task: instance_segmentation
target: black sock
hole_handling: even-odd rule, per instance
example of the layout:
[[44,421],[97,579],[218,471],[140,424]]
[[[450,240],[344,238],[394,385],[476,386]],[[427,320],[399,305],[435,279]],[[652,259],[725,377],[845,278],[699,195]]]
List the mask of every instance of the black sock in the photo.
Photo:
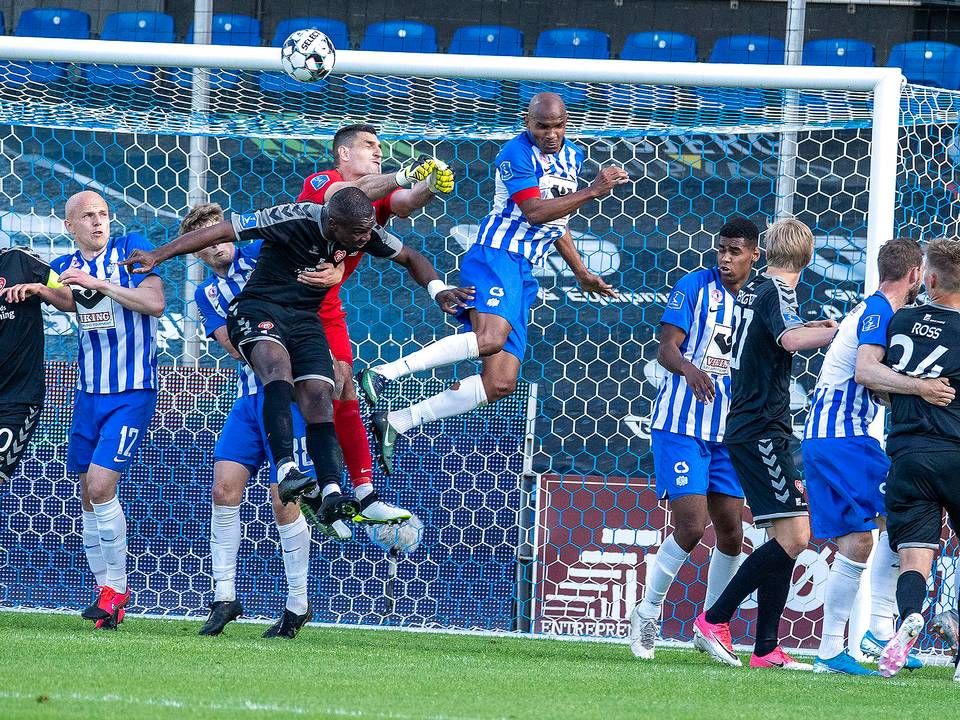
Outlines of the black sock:
[[779,626],[791,586],[795,560],[788,555],[775,540],[769,542],[781,550],[777,567],[770,568],[758,588],[758,608],[756,638],[754,653],[761,657],[773,651],[778,645]]
[[343,468],[343,458],[332,421],[322,423],[311,423],[306,426],[306,441],[307,451],[313,463],[318,481],[318,487],[322,489],[332,483],[340,484],[342,478]]
[[782,564],[782,557],[788,557],[776,540],[770,540],[752,552],[743,563],[715,603],[706,612],[706,621],[714,624],[729,622],[739,606],[754,590],[758,589],[768,574]]
[[926,595],[927,583],[922,574],[916,571],[911,570],[901,573],[898,579],[896,593],[899,614],[901,622],[911,614],[922,612],[923,601]]
[[282,380],[268,382],[264,387],[263,419],[269,446],[276,467],[293,460],[293,425],[291,405],[294,401],[295,395],[293,383]]

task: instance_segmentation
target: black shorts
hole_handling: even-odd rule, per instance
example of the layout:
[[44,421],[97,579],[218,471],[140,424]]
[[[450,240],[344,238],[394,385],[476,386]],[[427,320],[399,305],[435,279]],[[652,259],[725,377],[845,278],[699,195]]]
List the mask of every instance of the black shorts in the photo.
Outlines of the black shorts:
[[334,371],[332,358],[322,323],[315,312],[288,308],[262,300],[241,298],[231,303],[227,315],[228,338],[246,362],[250,365],[250,353],[254,344],[263,341],[274,342],[284,347],[289,355],[294,382],[311,379],[323,380],[334,386]]
[[0,482],[8,482],[13,476],[37,426],[41,412],[41,405],[35,405],[10,404],[11,405],[0,405]]
[[774,519],[808,515],[808,507],[804,493],[804,487],[797,470],[790,447],[789,439],[784,436],[741,443],[725,443],[754,519],[755,526],[768,528]]
[[893,461],[886,486],[887,527],[891,548],[895,550],[913,547],[940,549],[943,526],[943,511],[946,510],[952,526],[957,529],[960,518],[960,450],[955,451],[909,452],[898,455]]

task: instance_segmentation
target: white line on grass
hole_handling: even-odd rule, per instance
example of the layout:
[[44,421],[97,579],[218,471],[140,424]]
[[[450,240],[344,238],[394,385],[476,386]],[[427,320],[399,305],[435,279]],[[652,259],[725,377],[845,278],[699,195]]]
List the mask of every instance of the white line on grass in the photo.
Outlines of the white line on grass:
[[[183,701],[171,698],[138,698],[114,694],[94,695],[78,693],[29,693],[0,690],[0,699],[21,700],[38,702],[61,701],[90,703],[121,704],[134,706],[238,712],[267,712],[293,715],[330,716],[349,718],[364,718],[388,720],[481,720],[470,716],[436,715],[416,716],[392,712],[365,711],[358,709],[312,706],[308,708],[291,705],[255,702],[251,700],[240,700],[228,703],[215,703],[200,701]],[[484,718],[483,720],[507,720],[504,718]]]

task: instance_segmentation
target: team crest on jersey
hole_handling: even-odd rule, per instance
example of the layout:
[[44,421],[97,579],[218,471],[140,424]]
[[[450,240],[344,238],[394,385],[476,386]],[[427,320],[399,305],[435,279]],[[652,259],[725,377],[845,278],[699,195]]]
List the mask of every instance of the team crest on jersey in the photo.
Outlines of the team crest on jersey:
[[71,262],[70,266],[74,268],[78,268],[82,267],[82,263],[80,259],[76,257],[74,257]]
[[685,298],[685,294],[681,291],[674,291],[669,300],[667,307],[674,310],[678,310],[681,309]]
[[270,330],[274,328],[274,324],[269,321],[263,321],[258,324],[258,328],[262,330]]
[[498,169],[501,177],[504,180],[511,180],[514,176],[511,165],[510,161],[505,161],[500,164]]
[[711,290],[710,298],[711,296],[711,302],[717,304],[721,303],[723,299],[723,292],[720,290],[715,288]]
[[215,286],[211,285],[207,287],[206,292],[207,296],[211,299],[216,299],[218,294],[217,288]]
[[311,179],[310,184],[314,190],[319,190],[323,188],[330,180],[329,176],[325,175],[318,175]]
[[863,325],[862,329],[864,333],[865,332],[876,330],[880,325],[880,314],[875,314],[866,317],[863,321]]
[[802,494],[805,492],[805,488],[803,483],[800,479],[796,479],[795,482],[795,486],[798,492]]
[[344,260],[347,255],[347,251],[338,249],[334,253],[332,259],[334,264],[338,264]]
[[2,292],[5,287],[7,282],[5,277],[1,276],[0,277],[0,292]]

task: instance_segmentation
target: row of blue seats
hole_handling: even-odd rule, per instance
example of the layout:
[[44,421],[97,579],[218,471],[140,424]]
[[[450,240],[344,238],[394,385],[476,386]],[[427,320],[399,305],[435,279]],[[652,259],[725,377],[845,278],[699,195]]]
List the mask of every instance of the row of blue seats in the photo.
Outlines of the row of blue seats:
[[[921,41],[896,45],[890,52],[887,66],[901,67],[909,82],[960,90],[960,47],[948,43]],[[362,50],[419,52],[437,52],[436,30],[432,26],[412,21],[390,21],[369,25],[359,46]],[[538,37],[534,55],[542,57],[604,59],[611,58],[609,35],[596,29],[566,28],[544,31]],[[620,60],[698,61],[697,39],[683,33],[652,31],[630,34],[620,54]],[[498,24],[457,28],[448,49],[449,53],[512,56],[523,55],[523,34],[514,28]],[[21,36],[75,39],[90,38],[90,17],[83,11],[53,8],[24,10],[14,32]],[[168,14],[152,12],[120,12],[107,15],[99,38],[106,40],[175,42],[174,22]],[[767,36],[739,35],[717,39],[708,58],[711,63],[778,64],[784,62],[784,41]],[[875,66],[875,46],[861,40],[844,38],[808,41],[804,46],[803,61],[805,65]],[[243,15],[216,14],[212,22],[212,44],[260,46],[261,28],[258,19]],[[293,30],[312,26],[324,31],[338,48],[350,47],[347,27],[342,21],[316,17],[287,19],[279,23],[270,45],[278,47]],[[87,80],[94,84],[128,86],[146,85],[155,78],[154,68],[86,68]],[[20,71],[12,70],[4,80],[9,83],[53,82],[63,78],[62,66],[34,63]],[[304,90],[282,76],[268,77],[261,84],[266,91]],[[223,73],[215,85],[236,85],[236,73]],[[189,85],[189,72],[174,73],[177,84]],[[193,41],[192,24],[185,41]],[[370,92],[368,87],[356,87],[357,92]]]

